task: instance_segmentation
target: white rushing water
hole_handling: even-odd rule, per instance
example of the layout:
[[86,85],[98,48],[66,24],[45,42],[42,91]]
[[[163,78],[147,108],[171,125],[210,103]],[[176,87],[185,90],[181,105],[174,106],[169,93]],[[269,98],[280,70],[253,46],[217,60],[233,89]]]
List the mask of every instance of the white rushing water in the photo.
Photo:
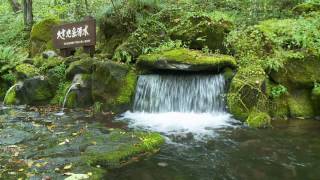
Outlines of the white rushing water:
[[231,115],[225,111],[225,105],[223,96],[225,85],[225,78],[221,75],[144,75],[139,77],[137,85],[133,111],[124,113],[120,120],[128,120],[130,127],[160,132],[166,135],[182,135],[191,133],[196,138],[201,139],[201,138],[214,135],[214,129],[230,126],[230,121],[232,121]]

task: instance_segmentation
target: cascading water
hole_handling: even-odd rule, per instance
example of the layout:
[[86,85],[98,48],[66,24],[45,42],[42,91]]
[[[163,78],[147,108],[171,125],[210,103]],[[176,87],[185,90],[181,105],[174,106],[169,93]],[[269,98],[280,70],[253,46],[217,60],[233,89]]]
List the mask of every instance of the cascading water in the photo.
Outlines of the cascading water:
[[168,75],[164,76],[160,75],[149,75],[145,76],[141,76],[139,79],[136,91],[134,106],[134,112],[162,113],[169,112],[199,113],[222,112],[224,108],[223,98],[220,97],[224,91],[225,83],[224,77],[222,75],[212,76],[197,75],[191,76],[178,76]]
[[223,75],[143,75],[139,77],[137,85],[133,111],[124,113],[120,119],[129,120],[129,126],[137,128],[137,127],[149,130],[157,131],[169,135],[192,133],[197,138],[214,135],[213,129],[219,128],[225,126],[229,126],[230,116],[225,110],[225,105],[223,96],[225,87],[225,80]]

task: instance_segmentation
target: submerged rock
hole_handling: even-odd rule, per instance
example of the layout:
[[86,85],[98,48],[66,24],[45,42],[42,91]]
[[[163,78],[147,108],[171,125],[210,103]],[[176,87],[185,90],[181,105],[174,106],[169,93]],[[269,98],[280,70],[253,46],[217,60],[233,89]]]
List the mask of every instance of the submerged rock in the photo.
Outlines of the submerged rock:
[[200,51],[192,50],[182,48],[180,49],[175,49],[161,52],[157,53],[153,53],[145,55],[141,55],[138,59],[137,65],[140,69],[147,70],[164,70],[183,71],[187,71],[196,72],[200,71],[217,72],[221,72],[224,68],[228,67],[232,68],[236,68],[236,62],[234,58],[230,56],[217,54],[209,55],[205,54]]

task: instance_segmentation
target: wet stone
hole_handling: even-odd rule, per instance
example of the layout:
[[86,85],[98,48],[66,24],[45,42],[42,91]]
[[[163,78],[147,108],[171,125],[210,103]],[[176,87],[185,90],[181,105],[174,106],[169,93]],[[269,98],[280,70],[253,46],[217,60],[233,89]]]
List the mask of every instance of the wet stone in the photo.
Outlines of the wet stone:
[[0,131],[0,145],[12,145],[20,143],[31,138],[32,136],[33,135],[27,132],[23,131],[21,131],[16,129],[8,128],[9,129],[4,129]]

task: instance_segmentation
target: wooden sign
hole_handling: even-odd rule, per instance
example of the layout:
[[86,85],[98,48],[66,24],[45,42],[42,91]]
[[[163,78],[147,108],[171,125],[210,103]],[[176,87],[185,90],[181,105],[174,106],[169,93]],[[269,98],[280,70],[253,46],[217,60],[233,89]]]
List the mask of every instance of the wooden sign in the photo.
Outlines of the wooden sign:
[[56,26],[52,29],[53,37],[53,44],[55,48],[60,49],[63,56],[70,56],[71,54],[72,49],[76,47],[84,47],[85,52],[90,53],[91,56],[93,56],[96,43],[96,21],[92,18],[88,18],[88,19],[81,22],[70,23],[57,26]]

